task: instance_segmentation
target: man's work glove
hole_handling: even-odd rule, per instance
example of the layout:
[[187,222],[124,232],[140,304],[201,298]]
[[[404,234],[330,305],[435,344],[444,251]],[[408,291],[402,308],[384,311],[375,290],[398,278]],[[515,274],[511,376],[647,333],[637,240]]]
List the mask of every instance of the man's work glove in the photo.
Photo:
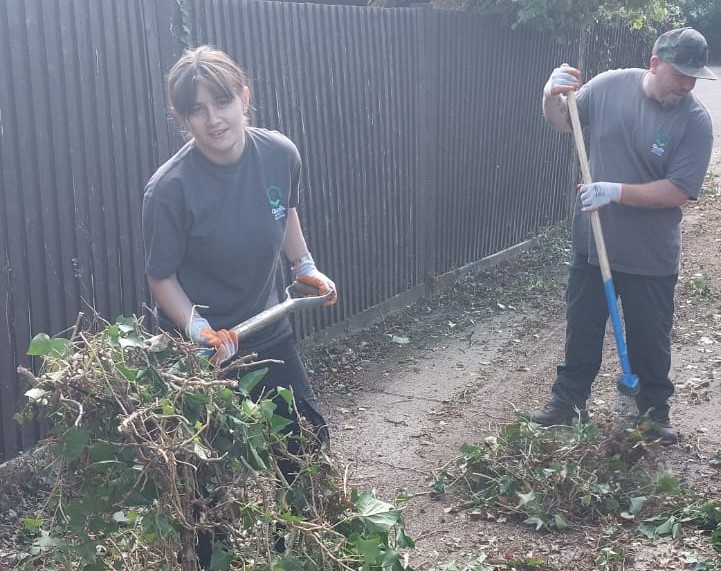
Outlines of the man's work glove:
[[547,97],[564,93],[574,90],[579,86],[579,78],[573,73],[581,73],[577,70],[565,63],[558,68],[554,69],[552,73],[544,87],[544,95]]
[[192,314],[185,331],[187,337],[194,343],[202,347],[211,348],[216,350],[210,360],[217,365],[221,365],[233,357],[238,352],[238,338],[236,333],[232,330],[221,329],[217,330],[212,329],[208,321],[203,317],[193,308]]
[[580,185],[580,195],[582,207],[581,211],[592,211],[612,202],[620,202],[622,194],[622,184],[609,182],[597,182],[589,184]]
[[320,297],[332,291],[332,297],[322,305],[326,306],[331,306],[337,302],[337,298],[336,287],[333,281],[329,279],[326,275],[317,270],[314,260],[310,254],[306,254],[291,264],[291,275],[292,279],[311,286],[317,289]]

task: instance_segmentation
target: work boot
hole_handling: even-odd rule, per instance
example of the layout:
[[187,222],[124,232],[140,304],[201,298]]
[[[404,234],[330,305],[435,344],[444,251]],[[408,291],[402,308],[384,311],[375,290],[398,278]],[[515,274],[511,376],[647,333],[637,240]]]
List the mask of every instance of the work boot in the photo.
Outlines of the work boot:
[[643,415],[639,416],[636,423],[642,433],[647,440],[654,440],[665,446],[676,444],[678,443],[678,433],[672,426],[667,418],[654,418],[652,413],[649,415]]
[[543,426],[564,425],[571,425],[574,419],[579,419],[583,423],[589,423],[589,416],[586,408],[580,409],[557,399],[553,398],[541,409],[534,411],[531,416],[531,421]]

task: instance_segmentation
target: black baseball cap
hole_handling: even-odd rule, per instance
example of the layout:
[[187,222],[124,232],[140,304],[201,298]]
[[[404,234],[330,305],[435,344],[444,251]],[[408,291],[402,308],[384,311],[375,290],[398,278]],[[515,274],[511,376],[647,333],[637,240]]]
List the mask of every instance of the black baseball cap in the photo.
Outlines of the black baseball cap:
[[717,79],[716,75],[705,66],[708,58],[708,48],[707,43],[703,35],[691,27],[685,27],[668,31],[658,37],[654,44],[652,54],[670,64],[682,74],[692,77],[706,79]]

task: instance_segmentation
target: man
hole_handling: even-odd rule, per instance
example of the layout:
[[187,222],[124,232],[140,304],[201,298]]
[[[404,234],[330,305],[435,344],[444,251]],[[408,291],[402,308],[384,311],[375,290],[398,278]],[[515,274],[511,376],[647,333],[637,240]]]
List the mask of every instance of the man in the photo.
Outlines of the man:
[[713,144],[712,125],[708,111],[691,93],[697,78],[717,79],[706,66],[708,46],[702,34],[691,28],[680,28],[662,34],[654,43],[649,69],[621,69],[601,73],[580,88],[580,70],[564,65],[554,70],[543,91],[543,113],[550,125],[561,132],[573,132],[565,93],[576,89],[580,123],[588,128],[592,184],[580,185],[574,212],[572,232],[572,258],[568,281],[565,362],[558,367],[550,402],[532,414],[532,420],[542,425],[569,424],[575,417],[587,422],[586,402],[601,364],[604,335],[609,314],[588,212],[598,209],[615,289],[621,300],[631,369],[639,377],[638,412],[653,421],[653,435],[666,444],[677,443],[677,434],[670,424],[668,401],[675,389],[669,377],[674,294],[680,263],[680,225],[684,203],[697,199],[706,173]]

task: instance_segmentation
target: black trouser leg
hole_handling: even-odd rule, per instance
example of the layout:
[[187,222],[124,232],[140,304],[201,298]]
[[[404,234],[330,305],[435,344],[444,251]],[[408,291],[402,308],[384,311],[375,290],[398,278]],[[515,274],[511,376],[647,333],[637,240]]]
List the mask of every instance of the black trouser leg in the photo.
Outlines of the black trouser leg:
[[[292,388],[298,411],[290,411],[287,402],[279,396],[275,396],[273,400],[277,407],[275,413],[292,421],[285,429],[285,433],[291,436],[288,442],[289,452],[295,455],[302,454],[302,441],[293,436],[300,436],[299,416],[307,419],[313,428],[316,437],[321,445],[329,442],[329,435],[326,421],[320,412],[317,400],[310,385],[305,368],[300,359],[293,339],[289,339],[265,351],[258,353],[258,360],[271,359],[282,360],[283,364],[261,365],[268,368],[267,373],[252,393],[252,398],[258,398],[261,394],[273,390],[279,386]],[[280,458],[279,467],[290,484],[297,475],[299,467],[297,463]]]
[[636,399],[638,410],[642,415],[652,409],[651,415],[655,420],[668,421],[669,408],[668,401],[674,391],[674,386],[669,377],[671,362],[671,334],[674,310],[674,291],[677,280],[677,275],[654,277],[620,274],[613,277],[623,306],[628,352],[632,372],[639,377],[640,392]]
[[557,367],[557,376],[552,389],[554,396],[561,401],[582,409],[586,408],[586,401],[590,393],[592,384],[601,366],[604,336],[608,317],[608,309],[600,269],[587,263],[586,256],[574,254],[569,274],[566,296],[566,325],[565,362]]

